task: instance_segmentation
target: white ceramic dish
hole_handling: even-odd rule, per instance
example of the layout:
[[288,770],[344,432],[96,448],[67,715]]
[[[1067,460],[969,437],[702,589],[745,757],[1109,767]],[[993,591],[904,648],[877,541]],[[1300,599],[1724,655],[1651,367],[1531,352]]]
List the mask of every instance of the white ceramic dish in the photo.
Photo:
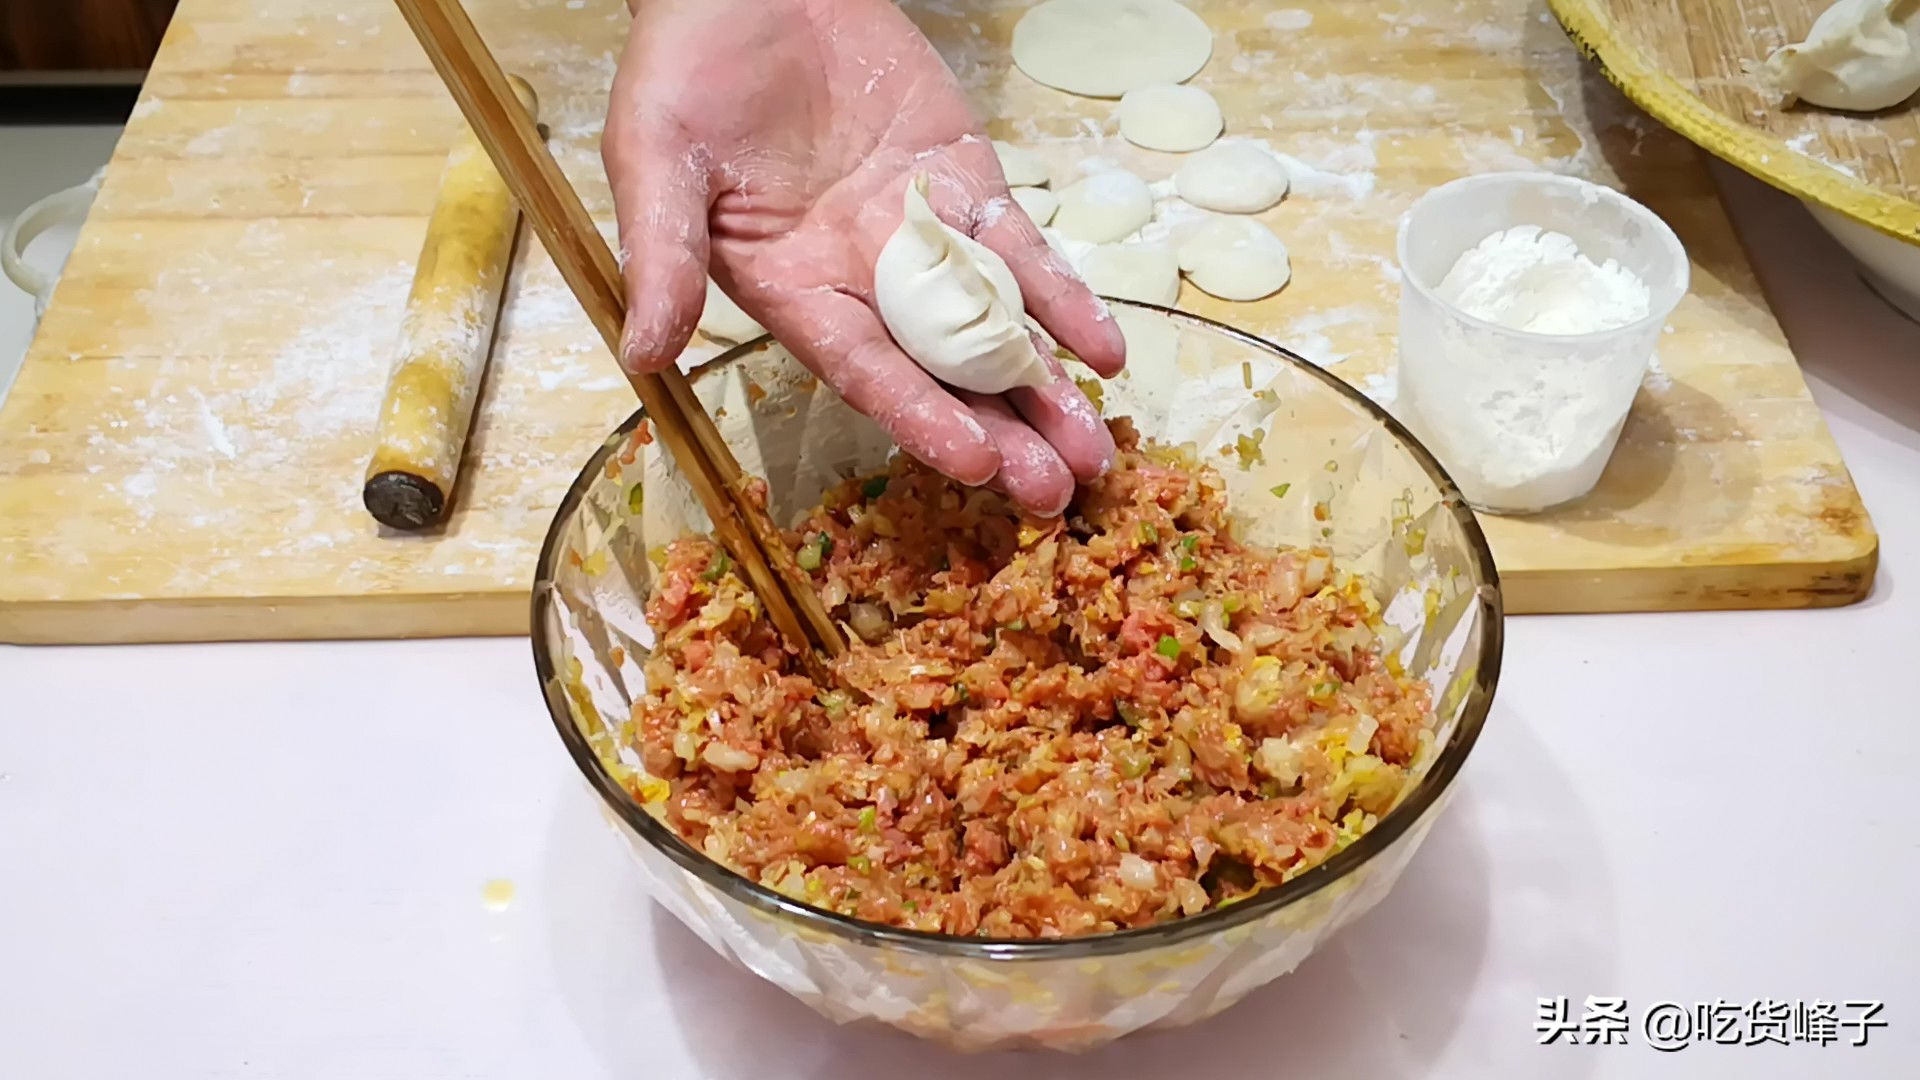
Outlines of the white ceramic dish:
[[34,298],[34,315],[36,324],[47,308],[59,276],[59,267],[50,271],[34,266],[28,259],[27,252],[34,239],[43,233],[58,227],[76,227],[85,219],[104,176],[102,168],[86,182],[46,196],[28,207],[9,223],[0,235],[0,271],[19,288]]
[[1886,299],[1909,317],[1920,322],[1920,244],[1907,243],[1851,219],[1831,209],[1809,202],[1807,206],[1814,220],[1860,263],[1870,284]]

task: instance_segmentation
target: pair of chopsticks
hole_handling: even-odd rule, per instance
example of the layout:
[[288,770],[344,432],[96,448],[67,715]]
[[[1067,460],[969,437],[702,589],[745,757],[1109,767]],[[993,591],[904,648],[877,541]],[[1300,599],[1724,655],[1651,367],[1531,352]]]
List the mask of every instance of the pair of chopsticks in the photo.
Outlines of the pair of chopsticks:
[[[619,268],[610,249],[560,168],[458,0],[396,0],[401,11],[569,286],[616,358],[627,310]],[[827,610],[765,512],[748,496],[748,480],[684,375],[671,368],[660,375],[628,375],[661,441],[688,479],[716,527],[714,531],[765,606],[773,622],[818,678],[825,670],[813,648],[833,657],[845,652],[845,642]]]

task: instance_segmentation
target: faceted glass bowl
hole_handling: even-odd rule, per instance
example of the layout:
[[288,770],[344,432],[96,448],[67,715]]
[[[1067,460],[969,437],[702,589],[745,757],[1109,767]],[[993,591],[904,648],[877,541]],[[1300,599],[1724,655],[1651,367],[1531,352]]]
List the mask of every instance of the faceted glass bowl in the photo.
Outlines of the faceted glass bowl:
[[[1129,373],[1100,391],[1107,416],[1129,415],[1143,435],[1191,445],[1225,477],[1239,534],[1258,543],[1331,548],[1338,568],[1366,575],[1402,640],[1396,652],[1408,673],[1429,683],[1437,713],[1433,749],[1414,764],[1398,803],[1371,831],[1315,868],[1242,902],[1151,927],[1066,939],[1004,941],[923,933],[867,923],[801,903],[728,870],[679,838],[658,814],[666,785],[646,776],[630,743],[630,706],[643,690],[642,664],[654,637],[642,618],[654,571],[647,550],[711,525],[637,411],[593,454],[558,510],[541,556],[533,594],[532,635],[538,677],[559,735],[642,869],[653,897],[717,952],[774,983],[837,1022],[874,1019],[966,1050],[1034,1046],[1078,1051],[1144,1028],[1182,1025],[1206,1018],[1295,967],[1330,935],[1377,904],[1427,835],[1487,716],[1502,656],[1502,606],[1493,559],[1473,515],[1431,455],[1388,415],[1336,377],[1265,341],[1177,311],[1115,302],[1129,341]],[[695,388],[748,473],[767,478],[774,521],[789,524],[839,478],[880,469],[894,448],[882,431],[852,411],[775,343],[764,339],[733,350],[694,374]]]

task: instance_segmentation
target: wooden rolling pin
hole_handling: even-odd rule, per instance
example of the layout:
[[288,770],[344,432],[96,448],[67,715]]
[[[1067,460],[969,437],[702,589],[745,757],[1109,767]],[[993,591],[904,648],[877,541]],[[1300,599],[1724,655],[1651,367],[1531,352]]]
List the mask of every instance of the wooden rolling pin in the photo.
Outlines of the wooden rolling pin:
[[[409,296],[398,351],[379,416],[376,440],[363,487],[364,504],[375,519],[398,530],[419,530],[440,522],[449,507],[488,358],[520,213],[488,153],[469,125],[463,124],[447,160]],[[537,99],[526,81],[510,75],[511,88],[530,117],[537,120]]]

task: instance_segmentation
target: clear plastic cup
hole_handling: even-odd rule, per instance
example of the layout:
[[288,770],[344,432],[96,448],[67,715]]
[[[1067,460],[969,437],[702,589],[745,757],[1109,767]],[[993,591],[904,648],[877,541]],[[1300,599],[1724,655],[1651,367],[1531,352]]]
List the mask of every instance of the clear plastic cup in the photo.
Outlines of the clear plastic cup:
[[[1652,211],[1610,188],[1554,174],[1512,172],[1472,176],[1439,186],[1418,199],[1401,224],[1397,241],[1402,280],[1397,414],[1444,465],[1470,504],[1482,511],[1515,514],[1540,511],[1584,496],[1599,481],[1651,360],[1663,325],[1689,287],[1689,259],[1674,232]],[[1436,291],[1458,259],[1492,233],[1527,224],[1565,235],[1596,265],[1612,259],[1644,281],[1650,297],[1647,315],[1625,325],[1589,333],[1552,334],[1513,329],[1481,319],[1444,300]]]

